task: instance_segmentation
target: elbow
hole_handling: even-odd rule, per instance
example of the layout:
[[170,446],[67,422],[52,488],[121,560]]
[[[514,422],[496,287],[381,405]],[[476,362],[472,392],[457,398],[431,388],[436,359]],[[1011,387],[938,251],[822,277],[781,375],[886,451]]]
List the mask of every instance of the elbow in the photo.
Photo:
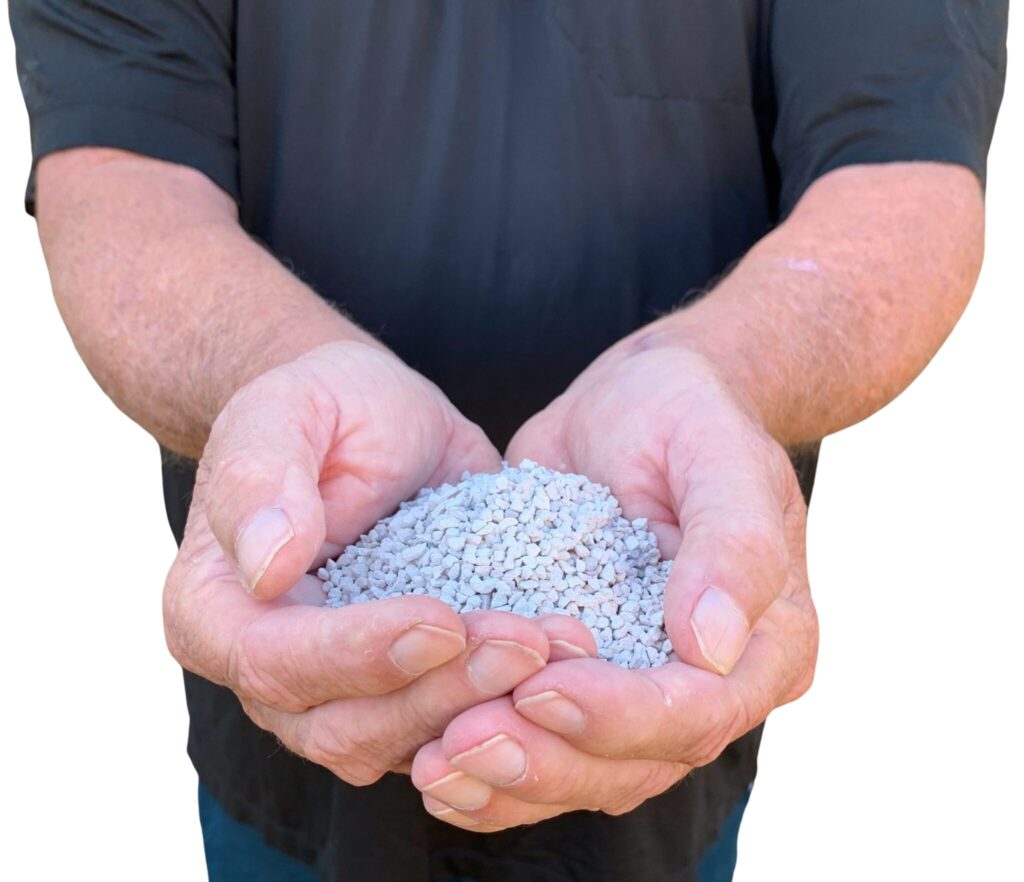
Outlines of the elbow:
[[838,247],[840,258],[872,290],[889,289],[893,297],[913,294],[919,305],[928,302],[925,311],[947,334],[964,310],[974,290],[981,269],[984,252],[984,198],[981,183],[973,171],[961,165],[935,162],[897,162],[837,168],[812,185],[791,218],[817,234],[830,230],[843,244]]
[[978,179],[969,169],[945,165],[943,178],[944,184],[936,195],[941,201],[933,223],[932,234],[935,241],[935,267],[939,271],[934,280],[936,287],[945,293],[939,300],[945,307],[950,330],[965,309],[975,289],[983,263],[985,248],[985,211],[983,190]]

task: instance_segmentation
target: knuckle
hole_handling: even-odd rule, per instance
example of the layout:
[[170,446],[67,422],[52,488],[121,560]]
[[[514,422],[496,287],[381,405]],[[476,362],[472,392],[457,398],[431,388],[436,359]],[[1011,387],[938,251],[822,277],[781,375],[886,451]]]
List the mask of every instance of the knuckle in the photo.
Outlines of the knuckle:
[[644,802],[663,792],[683,777],[683,770],[675,764],[659,762],[650,762],[635,779],[629,782],[623,789],[621,793],[613,795],[611,802],[602,809],[606,814],[617,816],[631,812]]
[[536,804],[539,810],[555,805],[572,805],[580,809],[595,811],[600,810],[604,800],[602,783],[593,779],[589,773],[574,761],[548,765],[539,779],[529,774],[524,783],[529,782],[528,790],[529,794],[528,801]]
[[732,552],[738,556],[755,562],[765,578],[781,583],[788,566],[788,554],[784,534],[776,520],[767,514],[748,514],[728,536],[726,540]]
[[258,475],[256,469],[257,458],[243,449],[235,449],[229,454],[218,458],[209,465],[209,478],[205,494],[205,500],[207,520],[213,533],[225,548],[233,548],[235,539],[234,532],[242,525],[238,522],[242,514],[238,504],[248,496],[246,490]]
[[252,458],[241,453],[235,452],[221,457],[211,464],[209,481],[211,502],[218,499],[231,498],[238,489],[246,485],[253,478],[253,462]]
[[808,692],[813,683],[816,671],[817,642],[816,635],[808,640],[808,645],[803,654],[803,658],[797,664],[794,669],[796,672],[790,685],[783,695],[780,703],[787,703],[798,699]]
[[162,599],[162,613],[165,641],[168,651],[177,663],[185,669],[202,675],[210,679],[216,679],[216,667],[209,657],[210,653],[204,645],[198,629],[195,616],[190,614],[188,609],[190,596],[181,564],[176,561],[167,577]]
[[791,689],[784,698],[785,702],[795,701],[807,693],[811,687],[813,683],[815,672],[815,667],[813,662],[797,679]]
[[255,701],[239,696],[239,702],[246,716],[258,727],[266,731],[273,732],[273,726],[264,706]]
[[476,826],[468,828],[472,832],[480,835],[484,835],[503,832],[518,826],[527,826],[533,823],[536,823],[543,819],[538,819],[538,821],[529,821],[514,823],[505,823],[498,825],[480,826]]
[[733,741],[751,728],[748,719],[748,712],[742,701],[733,698],[730,705],[718,718],[722,720],[722,724],[710,727],[706,733],[693,744],[684,761],[688,765],[694,767],[702,767],[714,762]]
[[296,713],[304,711],[310,706],[298,700],[291,690],[269,671],[266,665],[258,663],[248,647],[245,631],[241,636],[233,645],[228,658],[228,681],[234,691],[240,696],[257,701],[270,707],[283,711]]
[[648,794],[641,791],[639,787],[630,784],[620,793],[612,794],[610,800],[602,809],[603,813],[613,816],[621,816],[632,811],[648,798]]
[[346,762],[351,752],[351,744],[334,726],[319,724],[306,727],[298,733],[296,748],[299,753],[314,763],[333,769]]
[[712,736],[708,737],[694,747],[687,759],[687,762],[697,768],[711,764],[718,758],[732,740],[717,732]]
[[499,832],[536,823],[534,820],[517,818],[513,820],[497,817],[492,817],[478,811],[466,814],[459,812],[453,814],[433,815],[436,819],[452,827],[479,835],[485,835]]
[[785,607],[790,613],[786,640],[782,642],[783,660],[779,667],[783,673],[780,686],[769,709],[801,698],[811,687],[815,678],[818,651],[819,635],[817,615],[807,595],[803,600]]
[[537,801],[549,804],[583,802],[585,807],[591,810],[599,808],[600,797],[595,794],[591,783],[575,762],[567,762],[553,765],[544,771],[543,782],[543,792],[536,794]]
[[172,570],[167,579],[163,595],[163,621],[165,641],[169,652],[176,662],[183,666],[185,666],[187,642],[182,631],[178,606],[178,594],[176,582],[175,570],[172,566]]
[[164,626],[164,631],[165,643],[170,654],[176,663],[185,669],[187,666],[187,654],[185,650],[186,641],[183,638],[178,629],[172,625],[165,619]]
[[379,780],[390,766],[385,756],[349,727],[321,719],[307,727],[300,734],[298,741],[298,752],[311,761],[327,768],[343,780],[354,786],[366,786]]
[[479,810],[458,813],[462,818],[471,822],[472,826],[464,827],[475,833],[488,833],[534,825],[564,811],[564,809],[556,809],[543,805],[531,805],[523,803],[513,807],[507,806],[497,810],[489,806]]
[[191,670],[191,653],[188,648],[190,641],[180,627],[165,618],[164,629],[165,642],[171,657],[183,668]]
[[417,692],[411,690],[410,701],[405,701],[401,709],[402,717],[400,732],[404,735],[403,741],[415,741],[417,746],[440,736],[446,727],[463,709],[462,703],[455,704],[438,702],[435,696],[427,696],[432,700],[420,700]]
[[337,776],[350,785],[358,787],[364,787],[374,784],[386,773],[387,769],[376,765],[371,765],[360,762],[348,762],[332,769]]

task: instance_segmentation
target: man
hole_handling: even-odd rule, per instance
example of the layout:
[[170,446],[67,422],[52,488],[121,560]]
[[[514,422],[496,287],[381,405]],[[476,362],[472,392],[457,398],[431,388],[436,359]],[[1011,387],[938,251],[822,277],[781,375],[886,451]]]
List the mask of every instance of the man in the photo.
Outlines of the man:
[[[557,2],[130,3],[15,3],[10,6],[38,164],[29,188],[59,307],[85,361],[111,398],[163,444],[167,510],[182,547],[164,591],[168,644],[184,668],[208,859],[213,879],[728,879],[764,716],[810,686],[818,637],[804,563],[804,521],[817,439],[883,407],[926,365],[967,303],[981,261],[983,164],[1002,89],[1006,4],[796,0]],[[458,616],[440,603],[413,597],[326,611],[309,570],[421,487],[498,465],[501,450],[610,484],[631,516],[649,516],[664,553],[676,557],[664,613],[680,663],[633,673],[593,660],[593,641],[578,622],[477,613]]]

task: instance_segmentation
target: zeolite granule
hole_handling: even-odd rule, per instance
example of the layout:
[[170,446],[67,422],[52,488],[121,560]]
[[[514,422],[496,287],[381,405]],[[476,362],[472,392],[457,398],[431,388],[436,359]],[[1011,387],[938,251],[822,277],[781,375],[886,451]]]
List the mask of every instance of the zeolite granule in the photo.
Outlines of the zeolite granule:
[[664,664],[672,648],[663,627],[662,599],[671,561],[663,561],[645,519],[626,520],[612,491],[579,475],[555,472],[525,459],[518,468],[506,466],[500,473],[465,474],[461,483],[423,490],[319,571],[327,596],[326,605],[333,607],[407,594],[437,596],[458,611],[499,610],[530,616],[551,613],[575,615],[594,632],[601,657],[632,669]]

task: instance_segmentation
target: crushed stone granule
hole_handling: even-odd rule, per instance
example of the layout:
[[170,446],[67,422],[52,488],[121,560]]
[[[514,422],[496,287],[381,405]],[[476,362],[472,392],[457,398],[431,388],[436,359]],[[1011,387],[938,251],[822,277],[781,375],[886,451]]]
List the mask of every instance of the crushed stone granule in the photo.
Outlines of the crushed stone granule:
[[532,616],[552,613],[576,616],[594,632],[600,657],[632,669],[659,666],[667,661],[672,647],[663,626],[663,592],[672,562],[662,560],[645,518],[627,520],[609,488],[591,482],[581,475],[558,473],[525,459],[518,468],[506,466],[499,473],[464,474],[461,483],[422,490],[317,573],[324,582],[327,606],[333,607],[409,594],[437,597],[458,611],[497,610]]

